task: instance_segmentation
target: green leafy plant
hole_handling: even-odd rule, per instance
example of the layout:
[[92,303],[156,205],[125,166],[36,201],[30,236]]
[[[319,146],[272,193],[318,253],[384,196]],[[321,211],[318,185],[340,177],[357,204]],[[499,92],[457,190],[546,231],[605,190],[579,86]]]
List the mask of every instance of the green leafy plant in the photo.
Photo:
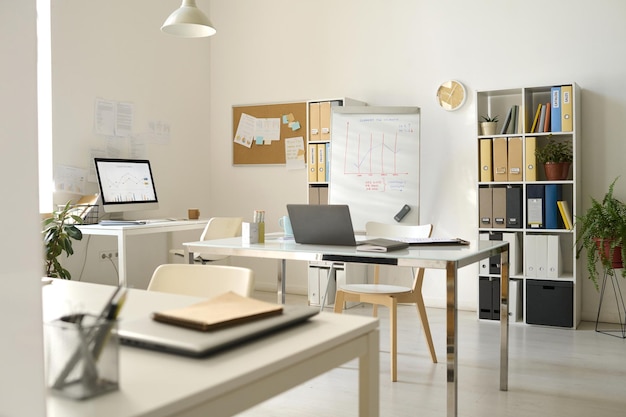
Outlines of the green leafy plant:
[[482,115],[481,118],[483,122],[498,122],[498,117],[497,115],[493,117],[492,117],[488,115]]
[[43,230],[45,249],[45,276],[56,278],[71,279],[71,273],[66,269],[64,269],[57,258],[65,252],[67,258],[74,253],[72,244],[72,240],[82,240],[82,232],[74,225],[82,223],[82,218],[74,214],[71,202],[67,202],[63,208],[57,211],[53,212],[51,216],[43,220]]
[[547,140],[546,144],[542,147],[538,147],[535,151],[535,155],[539,163],[548,163],[573,162],[573,154],[571,141],[567,140],[563,141],[557,141],[550,135]]
[[[626,205],[613,196],[615,184],[619,176],[610,184],[608,191],[601,201],[591,198],[592,205],[582,216],[576,216],[576,226],[578,230],[577,245],[577,259],[581,256],[582,250],[586,251],[587,271],[597,290],[598,288],[598,273],[595,265],[600,264],[610,275],[614,274],[611,256],[607,256],[602,248],[604,242],[608,242],[611,254],[617,247],[622,259],[626,259]],[[621,269],[621,276],[626,278],[626,269]]]

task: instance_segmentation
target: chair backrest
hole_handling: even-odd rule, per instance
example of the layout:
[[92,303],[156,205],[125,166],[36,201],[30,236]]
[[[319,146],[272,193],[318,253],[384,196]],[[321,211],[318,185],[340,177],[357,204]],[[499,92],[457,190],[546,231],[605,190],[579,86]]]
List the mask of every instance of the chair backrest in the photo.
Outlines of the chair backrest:
[[[431,237],[433,226],[432,224],[415,225],[395,224],[389,224],[377,222],[367,222],[365,226],[366,230],[366,235],[375,237],[390,238],[424,238]],[[415,291],[419,290],[423,280],[424,270],[423,268],[413,268],[413,282],[411,288]],[[375,267],[375,282],[378,282],[378,277],[380,268],[377,264]]]
[[199,240],[209,240],[241,236],[241,227],[243,218],[239,217],[212,217],[208,222]]
[[254,289],[254,278],[252,269],[240,267],[220,265],[176,264],[163,264],[156,268],[148,286],[147,290],[210,298],[231,291],[243,296],[251,296]]

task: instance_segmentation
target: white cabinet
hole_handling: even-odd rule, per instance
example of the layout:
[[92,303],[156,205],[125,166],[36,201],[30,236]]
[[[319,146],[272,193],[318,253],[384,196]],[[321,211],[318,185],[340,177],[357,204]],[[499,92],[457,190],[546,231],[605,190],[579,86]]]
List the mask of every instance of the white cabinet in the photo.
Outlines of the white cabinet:
[[[362,283],[367,282],[367,266],[363,264],[357,264],[332,262],[319,261],[321,262],[310,262],[308,270],[308,303],[312,306],[320,306],[323,301],[325,306],[333,306],[335,299],[335,293],[337,288],[347,284]],[[348,302],[346,308],[351,307],[359,303]],[[326,298],[324,302],[324,295]]]

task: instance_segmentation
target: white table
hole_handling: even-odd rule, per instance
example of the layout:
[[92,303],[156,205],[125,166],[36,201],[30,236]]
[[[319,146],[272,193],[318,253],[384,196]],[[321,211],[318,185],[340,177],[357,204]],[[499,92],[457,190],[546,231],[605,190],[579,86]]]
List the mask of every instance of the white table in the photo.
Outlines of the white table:
[[155,223],[136,225],[102,225],[98,224],[88,225],[76,225],[84,235],[98,235],[113,236],[117,237],[118,251],[119,279],[119,284],[127,286],[127,238],[130,236],[160,233],[167,233],[190,230],[203,230],[209,220],[204,220],[192,220],[166,221]]
[[[84,401],[75,401],[49,394],[47,400],[47,417],[161,417],[165,416],[206,417],[230,416],[240,412],[355,358],[359,358],[359,398],[354,400],[361,417],[379,417],[379,341],[378,320],[367,317],[340,315],[322,312],[303,324],[204,359],[196,359],[124,346],[120,349],[120,390]],[[114,289],[110,286],[61,280],[55,280],[43,288],[44,321],[52,320],[71,311],[75,313],[78,306],[87,306],[86,311],[98,313]],[[157,309],[182,307],[198,301],[198,298],[131,289],[121,314],[122,320],[148,314]]]
[[277,278],[278,282],[278,302],[284,304],[286,260],[351,262],[359,263],[382,264],[439,269],[446,270],[446,315],[447,319],[446,338],[447,366],[447,417],[457,416],[458,409],[457,362],[457,343],[458,339],[457,324],[457,283],[458,269],[498,254],[501,256],[501,269],[500,324],[501,329],[500,352],[500,390],[504,391],[508,390],[508,346],[509,332],[508,303],[509,282],[508,269],[508,241],[473,241],[469,246],[413,246],[406,250],[385,253],[363,252],[357,251],[355,247],[299,244],[270,235],[266,236],[265,243],[244,245],[241,238],[236,238],[184,243],[187,258],[192,262],[191,252],[198,252],[222,255],[268,258],[278,259],[279,263]]

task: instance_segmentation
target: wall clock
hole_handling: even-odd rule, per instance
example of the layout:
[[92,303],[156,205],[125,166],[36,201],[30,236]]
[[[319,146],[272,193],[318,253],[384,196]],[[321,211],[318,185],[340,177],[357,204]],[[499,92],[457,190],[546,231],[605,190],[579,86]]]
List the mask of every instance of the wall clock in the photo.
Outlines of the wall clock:
[[458,109],[466,102],[466,90],[462,83],[454,80],[444,82],[440,85],[437,91],[437,101],[442,108],[449,111],[453,111]]

